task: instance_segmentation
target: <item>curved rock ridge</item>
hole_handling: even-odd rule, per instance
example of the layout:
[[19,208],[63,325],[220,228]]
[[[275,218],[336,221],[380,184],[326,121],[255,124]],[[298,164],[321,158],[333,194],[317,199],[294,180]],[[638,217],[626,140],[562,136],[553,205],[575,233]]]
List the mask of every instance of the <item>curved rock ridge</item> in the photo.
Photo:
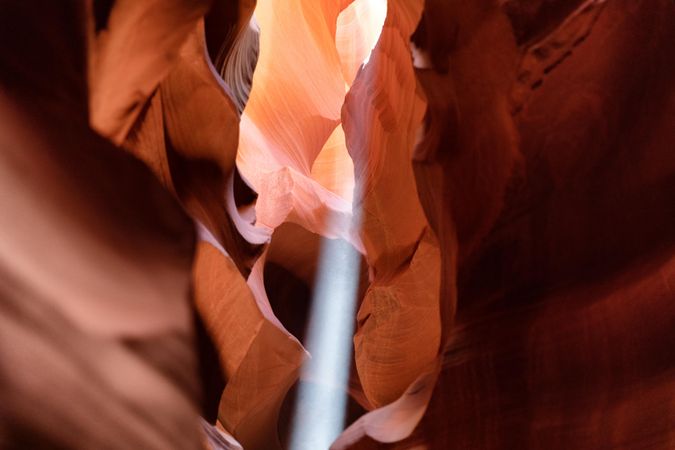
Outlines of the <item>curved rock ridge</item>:
[[[184,41],[170,50],[177,54],[170,69],[158,82],[124,141],[124,145],[150,167],[170,192],[176,196],[197,224],[199,239],[192,274],[193,291],[195,306],[213,339],[226,380],[224,393],[208,392],[221,398],[217,422],[246,448],[273,449],[279,446],[276,427],[278,410],[287,390],[297,377],[297,370],[306,353],[298,341],[289,334],[274,315],[265,294],[262,273],[265,258],[260,256],[260,247],[269,241],[270,233],[245,219],[238,210],[233,192],[234,166],[239,130],[239,117],[228,86],[219,78],[208,53],[203,20],[196,20]],[[158,50],[149,45],[141,50],[150,52]],[[240,17],[232,25],[235,29],[241,21]],[[182,20],[190,21],[190,16],[183,15]]]

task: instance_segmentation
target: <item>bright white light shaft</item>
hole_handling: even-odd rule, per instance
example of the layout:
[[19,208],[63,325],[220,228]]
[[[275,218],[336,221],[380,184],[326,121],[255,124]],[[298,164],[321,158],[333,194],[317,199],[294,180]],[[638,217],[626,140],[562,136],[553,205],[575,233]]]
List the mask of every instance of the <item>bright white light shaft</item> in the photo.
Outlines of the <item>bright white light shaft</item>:
[[359,279],[360,263],[360,255],[351,245],[341,240],[323,239],[311,309],[306,345],[311,357],[302,369],[301,379],[305,382],[300,384],[292,425],[290,450],[327,450],[343,429],[346,409],[347,395],[344,389],[348,380],[352,351],[352,338],[355,319],[355,303]]
[[[346,390],[352,358],[352,339],[355,320],[355,308],[360,270],[360,254],[347,242],[340,240],[323,239],[313,297],[305,346],[312,356],[302,370],[291,429],[290,450],[327,450],[344,428],[347,399]],[[360,0],[351,4],[348,8],[355,8],[356,16],[364,33],[360,36],[372,49],[378,41],[387,13],[387,0]],[[353,198],[360,198],[357,184]],[[368,64],[370,51],[362,64]],[[337,28],[350,29],[344,23]],[[354,218],[359,217],[359,211],[354,210]]]

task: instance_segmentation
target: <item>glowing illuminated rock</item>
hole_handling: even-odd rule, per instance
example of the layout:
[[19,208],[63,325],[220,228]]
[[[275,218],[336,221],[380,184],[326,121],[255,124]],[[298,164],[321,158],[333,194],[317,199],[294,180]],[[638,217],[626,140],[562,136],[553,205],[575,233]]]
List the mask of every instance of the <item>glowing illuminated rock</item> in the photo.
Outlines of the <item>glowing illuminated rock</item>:
[[384,12],[377,2],[360,0],[348,6],[352,2],[318,1],[307,0],[293,3],[265,2],[258,6],[255,16],[260,29],[260,53],[253,79],[253,85],[242,119],[237,164],[244,178],[259,193],[256,208],[257,225],[272,230],[286,221],[295,222],[312,232],[329,237],[342,237],[360,248],[360,243],[351,230],[353,179],[352,164],[347,153],[340,124],[340,113],[345,94],[357,69],[369,52],[379,31]]

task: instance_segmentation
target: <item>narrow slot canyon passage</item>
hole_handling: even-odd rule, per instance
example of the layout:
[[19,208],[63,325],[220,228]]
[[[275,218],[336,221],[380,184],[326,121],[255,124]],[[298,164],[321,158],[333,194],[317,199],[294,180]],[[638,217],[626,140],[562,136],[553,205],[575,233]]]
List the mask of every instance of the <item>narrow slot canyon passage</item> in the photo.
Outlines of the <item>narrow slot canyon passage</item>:
[[0,0],[0,450],[675,450],[675,4],[674,0],[91,0],[70,2]]

